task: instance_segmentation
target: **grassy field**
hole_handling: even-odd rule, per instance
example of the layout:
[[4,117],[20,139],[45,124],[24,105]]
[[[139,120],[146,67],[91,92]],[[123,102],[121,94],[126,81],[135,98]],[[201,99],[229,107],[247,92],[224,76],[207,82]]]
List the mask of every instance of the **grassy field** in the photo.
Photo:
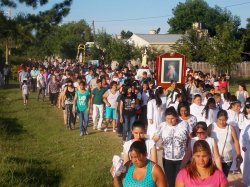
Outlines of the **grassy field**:
[[112,186],[112,179],[109,171],[112,161],[113,154],[120,154],[122,148],[121,139],[113,132],[104,133],[104,132],[93,131],[91,127],[89,129],[89,135],[81,137],[79,135],[79,129],[70,131],[65,129],[63,124],[62,111],[49,105],[48,101],[44,102],[37,102],[34,94],[31,94],[29,106],[26,108],[23,106],[20,91],[15,86],[11,85],[14,88],[0,89],[0,187],[15,186],[59,186],[72,187],[70,186],[93,187]]

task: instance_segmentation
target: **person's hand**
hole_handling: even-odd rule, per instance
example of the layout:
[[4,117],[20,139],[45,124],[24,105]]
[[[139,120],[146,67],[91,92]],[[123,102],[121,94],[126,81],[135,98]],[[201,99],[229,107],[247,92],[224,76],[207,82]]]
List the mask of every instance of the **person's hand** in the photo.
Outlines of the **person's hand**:
[[120,123],[123,123],[123,118],[124,117],[120,116]]
[[236,159],[236,164],[237,168],[240,168],[240,166],[243,161],[243,159],[241,155],[238,155]]
[[246,147],[242,147],[242,149],[245,153],[247,150],[247,148]]
[[149,119],[149,123],[152,124],[153,124],[153,120],[151,119]]
[[77,107],[73,106],[72,110],[75,114],[76,110],[76,108]]
[[110,107],[111,105],[108,101],[106,104],[107,107]]

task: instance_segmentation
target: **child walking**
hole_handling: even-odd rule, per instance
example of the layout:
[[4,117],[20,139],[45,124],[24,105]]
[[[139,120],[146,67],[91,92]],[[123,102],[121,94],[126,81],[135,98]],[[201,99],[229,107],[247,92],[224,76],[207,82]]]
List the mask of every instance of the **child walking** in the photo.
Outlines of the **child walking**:
[[28,85],[27,80],[24,80],[22,86],[22,90],[23,102],[25,106],[28,104],[29,93],[29,89]]

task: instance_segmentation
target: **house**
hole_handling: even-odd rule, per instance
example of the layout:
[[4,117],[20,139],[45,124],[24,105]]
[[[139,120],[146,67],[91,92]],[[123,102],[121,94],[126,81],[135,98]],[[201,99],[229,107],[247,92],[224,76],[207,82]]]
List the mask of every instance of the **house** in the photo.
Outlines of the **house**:
[[141,48],[142,47],[149,47],[157,49],[158,51],[162,51],[166,52],[171,50],[171,46],[173,46],[178,40],[182,38],[183,35],[181,34],[155,34],[154,32],[150,32],[150,34],[133,34],[128,40],[129,43]]

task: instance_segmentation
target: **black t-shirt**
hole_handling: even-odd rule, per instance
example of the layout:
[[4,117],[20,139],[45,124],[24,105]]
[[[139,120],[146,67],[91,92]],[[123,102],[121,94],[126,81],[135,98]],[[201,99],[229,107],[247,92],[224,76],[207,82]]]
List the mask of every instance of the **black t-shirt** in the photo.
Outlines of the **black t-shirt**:
[[132,115],[135,114],[136,109],[134,108],[136,107],[132,108],[132,105],[133,103],[136,104],[136,96],[137,95],[133,94],[130,96],[126,96],[122,95],[121,98],[122,103],[123,101],[123,112],[124,114],[128,114]]

